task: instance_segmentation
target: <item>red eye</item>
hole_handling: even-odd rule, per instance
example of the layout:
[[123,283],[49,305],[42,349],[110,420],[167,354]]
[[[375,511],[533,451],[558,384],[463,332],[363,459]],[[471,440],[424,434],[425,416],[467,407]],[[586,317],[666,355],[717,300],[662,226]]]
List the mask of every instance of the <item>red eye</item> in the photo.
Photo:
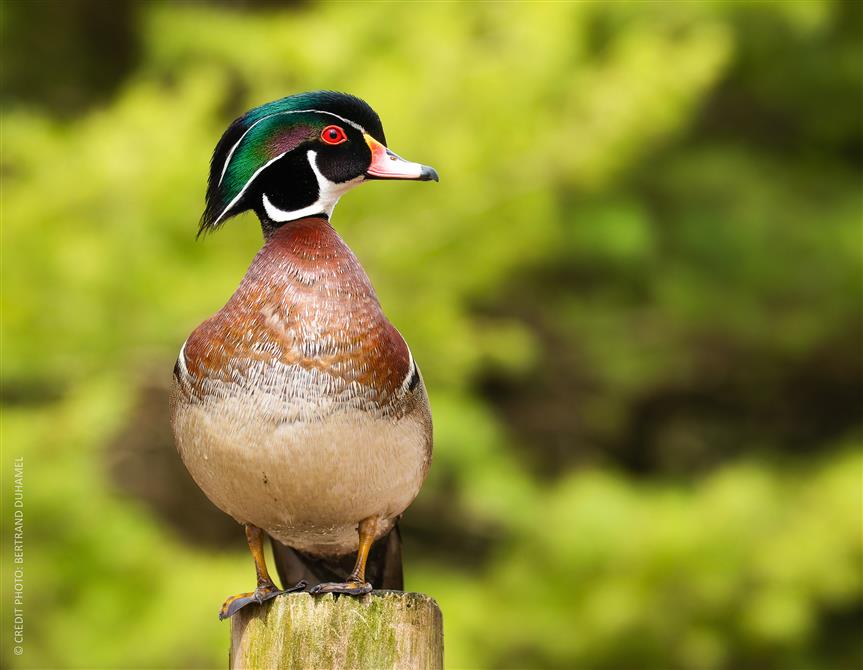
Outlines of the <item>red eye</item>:
[[340,144],[348,140],[344,131],[341,127],[334,125],[329,125],[322,130],[321,135],[321,139],[325,142],[332,145]]

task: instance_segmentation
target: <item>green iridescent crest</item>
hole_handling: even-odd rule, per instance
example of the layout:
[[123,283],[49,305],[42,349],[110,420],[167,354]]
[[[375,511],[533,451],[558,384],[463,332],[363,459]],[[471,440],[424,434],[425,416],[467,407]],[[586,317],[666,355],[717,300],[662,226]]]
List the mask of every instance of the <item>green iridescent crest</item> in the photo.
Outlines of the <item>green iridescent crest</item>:
[[218,227],[228,218],[248,208],[242,201],[249,184],[268,166],[307,140],[313,139],[324,126],[336,119],[359,128],[385,144],[383,132],[378,116],[365,102],[353,96],[327,91],[297,94],[254,108],[233,122],[224,134],[216,147],[211,162],[205,211],[201,220],[201,231]]

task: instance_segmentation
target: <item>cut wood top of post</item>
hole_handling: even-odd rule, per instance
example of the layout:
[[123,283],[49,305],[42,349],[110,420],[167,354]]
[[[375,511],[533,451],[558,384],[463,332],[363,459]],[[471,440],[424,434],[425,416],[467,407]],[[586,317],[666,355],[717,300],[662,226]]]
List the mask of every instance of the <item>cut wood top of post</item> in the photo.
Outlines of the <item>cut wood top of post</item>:
[[363,597],[323,595],[314,597],[306,593],[285,594],[256,607],[250,606],[239,611],[231,620],[230,668],[234,670],[267,669],[320,669],[351,668],[356,670],[394,668],[440,669],[443,665],[442,613],[434,599],[424,594],[392,591],[376,591]]

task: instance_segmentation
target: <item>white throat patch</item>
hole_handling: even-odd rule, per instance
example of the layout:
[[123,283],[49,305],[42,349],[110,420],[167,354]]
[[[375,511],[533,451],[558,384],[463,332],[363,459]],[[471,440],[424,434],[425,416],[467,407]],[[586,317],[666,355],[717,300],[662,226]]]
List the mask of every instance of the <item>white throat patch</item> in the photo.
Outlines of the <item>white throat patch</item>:
[[323,213],[330,217],[335,206],[342,195],[361,183],[365,178],[361,175],[346,182],[339,183],[331,181],[321,173],[316,164],[317,153],[313,150],[308,150],[307,155],[309,163],[318,183],[319,196],[316,202],[311,205],[295,210],[288,211],[277,208],[264,193],[262,197],[263,205],[267,215],[274,222],[281,223],[298,219],[315,214]]

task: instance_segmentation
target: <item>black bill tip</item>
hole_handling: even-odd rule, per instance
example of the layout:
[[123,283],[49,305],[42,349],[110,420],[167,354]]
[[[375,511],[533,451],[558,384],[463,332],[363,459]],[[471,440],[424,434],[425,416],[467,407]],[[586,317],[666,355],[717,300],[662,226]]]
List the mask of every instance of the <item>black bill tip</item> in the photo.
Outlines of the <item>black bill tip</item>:
[[439,182],[439,178],[438,174],[435,169],[429,166],[423,165],[421,171],[420,175],[419,180],[424,181],[432,181]]

